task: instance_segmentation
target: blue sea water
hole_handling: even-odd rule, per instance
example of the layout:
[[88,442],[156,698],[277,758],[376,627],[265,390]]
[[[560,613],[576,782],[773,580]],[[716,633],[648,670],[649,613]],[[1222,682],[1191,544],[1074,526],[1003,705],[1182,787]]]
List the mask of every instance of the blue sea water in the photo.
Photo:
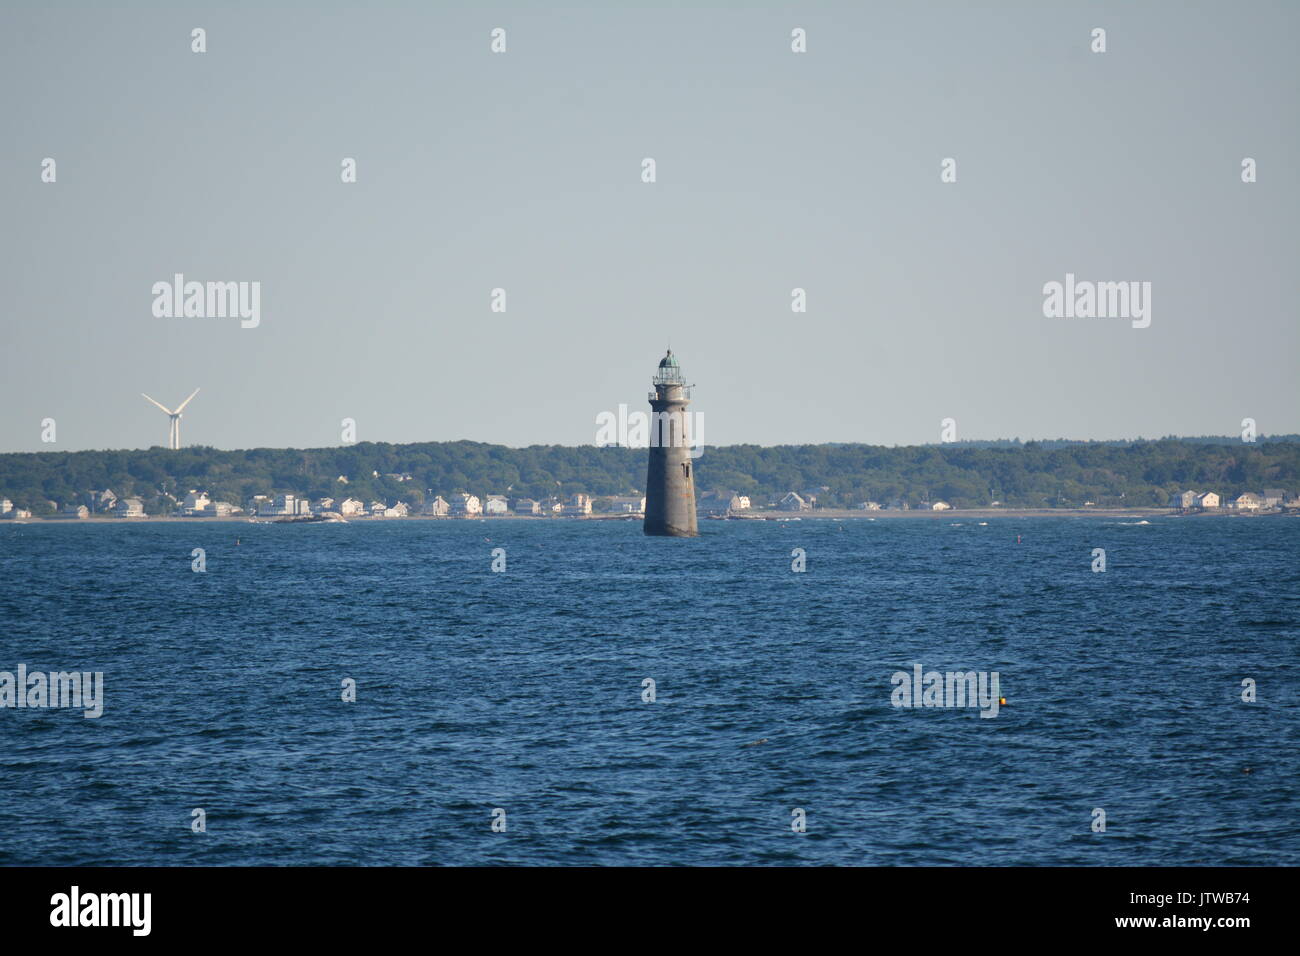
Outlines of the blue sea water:
[[[0,669],[103,671],[106,709],[97,721],[72,710],[0,709],[0,864],[920,864],[1007,865],[1300,864],[1300,719],[1297,715],[1300,521],[1281,518],[994,518],[703,523],[697,540],[644,538],[636,521],[420,521],[282,526],[227,522],[0,526]],[[916,663],[933,670],[997,671],[1008,705],[990,720],[973,709],[893,708],[891,675]],[[206,810],[207,833],[191,833],[192,809]],[[191,571],[192,548],[206,549],[206,573]],[[1242,679],[1257,680],[1258,701],[1242,702]],[[807,572],[791,572],[792,549],[806,550]],[[357,681],[356,703],[341,701],[342,679]],[[1107,572],[1091,571],[1095,547],[1106,548]],[[491,830],[493,808],[506,810],[506,833]],[[506,571],[491,571],[493,548],[506,549]],[[806,811],[807,833],[792,832],[793,809]],[[1092,833],[1093,808],[1105,809],[1106,832]],[[641,701],[645,677],[656,681],[656,702]]]

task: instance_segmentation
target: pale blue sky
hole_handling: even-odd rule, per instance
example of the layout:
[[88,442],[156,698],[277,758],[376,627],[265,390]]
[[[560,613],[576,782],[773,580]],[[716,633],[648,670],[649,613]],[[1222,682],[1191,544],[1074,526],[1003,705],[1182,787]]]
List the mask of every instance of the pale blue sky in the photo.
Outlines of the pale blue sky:
[[[669,340],[692,381],[708,444],[844,441],[909,444],[938,440],[941,418],[956,418],[959,438],[1235,434],[1247,415],[1266,433],[1300,431],[1296,288],[1300,93],[1296,3],[959,3],[855,4],[619,4],[369,4],[351,9],[275,4],[5,4],[0,14],[0,196],[4,302],[0,451],[138,447],[165,443],[167,420],[139,392],[171,405],[201,386],[183,421],[183,441],[224,447],[337,445],[342,417],[356,418],[360,440],[590,444],[599,411],[643,407],[650,375]],[[190,279],[261,281],[261,327],[242,330],[235,319],[155,319],[150,286],[180,271]],[[1043,317],[1042,285],[1069,272],[1086,279],[1151,281],[1152,324]],[[339,183],[341,158],[358,159],[359,183]],[[507,29],[508,53],[489,53],[491,28]],[[807,289],[809,313],[790,313],[791,288]],[[808,30],[808,53],[790,53],[791,28]],[[208,53],[190,53],[190,29],[207,29]],[[1240,182],[1242,157],[1258,160],[1259,182]],[[1090,53],[1090,30],[1107,29],[1108,53]],[[958,161],[958,183],[940,184],[939,162]],[[508,290],[508,312],[488,311],[493,287]],[[658,183],[639,181],[644,156],[658,161]],[[44,417],[57,419],[58,443],[40,443]],[[45,156],[57,159],[58,183],[40,183]]]

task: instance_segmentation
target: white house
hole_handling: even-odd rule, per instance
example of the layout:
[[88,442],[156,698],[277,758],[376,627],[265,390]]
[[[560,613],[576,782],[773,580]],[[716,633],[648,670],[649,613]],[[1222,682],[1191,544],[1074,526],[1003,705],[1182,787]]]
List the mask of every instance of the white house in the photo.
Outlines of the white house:
[[272,517],[293,516],[300,513],[298,496],[290,493],[278,495],[273,499],[263,495],[254,496],[250,501],[250,510],[254,510],[258,516],[268,516]]
[[1246,492],[1239,496],[1234,503],[1237,510],[1244,511],[1258,511],[1262,505],[1262,501],[1259,495],[1251,492]]
[[451,507],[452,513],[459,516],[471,516],[483,513],[480,499],[474,495],[466,493],[461,493],[453,496]]
[[1169,507],[1177,510],[1189,510],[1194,506],[1198,493],[1188,490],[1171,496],[1169,503]]
[[486,497],[484,508],[485,515],[502,515],[507,514],[509,510],[507,496],[489,494]]
[[1220,507],[1220,497],[1217,493],[1211,492],[1207,492],[1197,496],[1194,500],[1195,507],[1202,510],[1212,509],[1216,509]]
[[125,518],[141,518],[146,517],[141,499],[134,497],[127,498],[118,500],[113,510],[114,516]]
[[582,493],[576,493],[571,496],[569,503],[564,508],[564,513],[572,515],[583,515],[590,514],[592,510],[592,500],[590,496]]
[[386,518],[406,518],[409,514],[409,507],[404,503],[399,501],[394,505],[383,510],[382,516]]
[[1273,488],[1269,489],[1264,489],[1262,495],[1262,502],[1264,507],[1272,508],[1279,507],[1287,500],[1288,494],[1282,489]]
[[936,501],[930,506],[933,511],[942,511],[951,510],[952,506],[946,502],[942,501]]
[[85,505],[73,504],[67,504],[61,510],[57,516],[61,518],[78,519],[84,519],[89,517],[89,510]]
[[182,510],[184,514],[191,515],[205,513],[211,502],[206,492],[202,492],[190,490],[182,502]]
[[347,498],[340,502],[337,509],[340,515],[344,517],[360,515],[365,511],[363,502],[354,498]]
[[872,501],[862,502],[857,506],[859,510],[877,511],[881,510],[881,506],[878,502]]
[[541,513],[541,506],[536,500],[529,498],[520,498],[515,500],[513,509],[516,514],[531,515],[537,515]]
[[645,496],[614,496],[609,499],[610,512],[619,513],[625,513],[630,514],[643,513],[645,509]]
[[422,513],[430,516],[443,517],[448,515],[450,511],[450,504],[438,494],[433,500],[426,503],[422,509]]
[[13,504],[11,500],[7,498],[0,498],[0,515],[6,515],[13,510]]

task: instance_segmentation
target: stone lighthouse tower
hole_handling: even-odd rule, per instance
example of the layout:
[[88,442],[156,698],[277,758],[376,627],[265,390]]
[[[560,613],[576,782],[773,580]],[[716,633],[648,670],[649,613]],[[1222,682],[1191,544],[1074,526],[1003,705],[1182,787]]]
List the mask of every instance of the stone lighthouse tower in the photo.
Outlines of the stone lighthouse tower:
[[652,409],[644,529],[646,535],[689,537],[698,534],[694,485],[694,460],[691,455],[688,413],[691,386],[686,383],[676,359],[670,350],[661,361],[652,382],[655,390],[648,395]]

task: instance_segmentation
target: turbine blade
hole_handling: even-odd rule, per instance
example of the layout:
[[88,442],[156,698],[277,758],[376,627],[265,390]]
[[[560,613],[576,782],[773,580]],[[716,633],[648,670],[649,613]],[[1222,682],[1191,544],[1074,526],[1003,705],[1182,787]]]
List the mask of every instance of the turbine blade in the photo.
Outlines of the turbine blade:
[[196,388],[194,392],[180,404],[175,411],[178,413],[182,411],[187,404],[197,395],[200,389]]
[[144,398],[168,414],[172,414],[172,412],[160,403],[143,393],[141,393]]

